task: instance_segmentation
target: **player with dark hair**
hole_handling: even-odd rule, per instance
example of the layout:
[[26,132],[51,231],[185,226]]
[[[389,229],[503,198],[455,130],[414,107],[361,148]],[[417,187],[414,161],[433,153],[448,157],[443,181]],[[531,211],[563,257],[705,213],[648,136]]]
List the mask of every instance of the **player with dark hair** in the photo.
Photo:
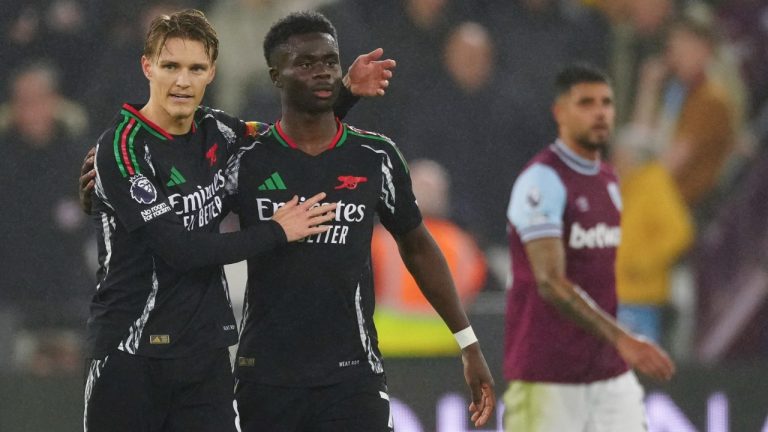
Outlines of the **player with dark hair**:
[[457,296],[445,260],[424,225],[412,192],[407,165],[391,139],[341,123],[332,110],[342,81],[336,31],[324,16],[316,13],[294,13],[276,23],[265,38],[264,47],[272,81],[281,93],[282,117],[253,146],[245,150],[227,174],[238,202],[241,225],[245,230],[271,219],[273,212],[294,195],[310,196],[322,190],[329,193],[321,206],[334,202],[338,205],[330,231],[249,260],[246,302],[236,366],[236,395],[243,431],[389,431],[392,427],[387,390],[373,319],[374,297],[370,259],[372,231],[376,215],[397,240],[402,257],[427,298],[455,334],[462,349],[465,376],[472,393],[471,418],[478,427],[487,421],[495,405],[492,377]]
[[[326,194],[320,193],[304,201],[290,196],[270,221],[249,226],[238,233],[219,234],[219,223],[227,211],[225,170],[231,159],[257,132],[261,124],[248,124],[216,110],[198,105],[214,76],[219,44],[214,30],[200,11],[189,10],[155,18],[151,25],[140,64],[150,84],[150,97],[145,105],[124,104],[112,126],[98,140],[95,157],[95,178],[85,173],[81,179],[81,190],[95,183],[94,218],[98,228],[99,260],[98,287],[92,301],[88,327],[89,367],[86,385],[84,429],[88,431],[236,431],[236,415],[233,405],[233,382],[228,347],[238,342],[237,331],[222,265],[256,256],[289,242],[327,232],[331,227],[321,225],[334,217],[335,206],[315,207]],[[389,73],[382,73],[382,62],[356,74],[367,82],[357,84],[363,94],[379,94]]]
[[561,70],[556,81],[557,96],[552,110],[558,127],[558,139],[532,159],[517,179],[512,190],[508,213],[513,282],[508,294],[504,374],[510,383],[505,395],[505,430],[533,432],[589,432],[610,431],[637,432],[646,430],[642,389],[628,366],[656,379],[667,380],[674,374],[674,364],[660,348],[620,327],[615,320],[617,305],[614,268],[616,249],[619,243],[621,201],[617,179],[611,167],[600,159],[610,139],[614,118],[613,94],[608,79],[601,71],[586,65],[574,65]]

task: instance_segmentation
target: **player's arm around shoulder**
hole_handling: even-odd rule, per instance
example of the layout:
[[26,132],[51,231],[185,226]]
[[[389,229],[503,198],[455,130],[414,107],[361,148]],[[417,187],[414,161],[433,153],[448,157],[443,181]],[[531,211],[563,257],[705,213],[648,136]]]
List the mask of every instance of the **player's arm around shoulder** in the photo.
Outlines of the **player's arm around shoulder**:
[[395,236],[404,263],[416,281],[420,289],[430,303],[442,318],[452,332],[456,335],[462,349],[462,361],[464,365],[464,374],[472,396],[472,402],[469,408],[472,420],[476,426],[482,426],[490,417],[495,406],[494,382],[478,342],[470,326],[469,321],[457,295],[445,258],[424,224],[420,223],[417,227],[405,233]]

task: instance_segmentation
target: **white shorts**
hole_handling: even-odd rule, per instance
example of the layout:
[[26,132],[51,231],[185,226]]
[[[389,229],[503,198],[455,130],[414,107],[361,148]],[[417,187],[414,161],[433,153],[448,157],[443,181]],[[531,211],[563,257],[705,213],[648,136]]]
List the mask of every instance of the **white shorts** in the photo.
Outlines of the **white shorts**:
[[512,381],[503,397],[505,406],[504,421],[504,432],[647,432],[647,424],[643,402],[644,392],[633,372],[629,371],[617,377],[587,384],[563,384],[517,381]]

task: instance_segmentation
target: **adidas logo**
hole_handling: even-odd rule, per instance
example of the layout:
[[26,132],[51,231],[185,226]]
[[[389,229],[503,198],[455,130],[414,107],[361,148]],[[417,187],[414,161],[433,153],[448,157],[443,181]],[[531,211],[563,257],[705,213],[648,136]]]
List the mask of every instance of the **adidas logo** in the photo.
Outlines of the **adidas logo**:
[[281,177],[278,172],[274,172],[269,178],[264,181],[264,183],[258,186],[258,190],[264,191],[265,190],[285,190],[287,189]]
[[170,173],[170,179],[166,184],[167,187],[170,187],[180,185],[186,182],[186,180],[182,174],[174,167],[172,167]]

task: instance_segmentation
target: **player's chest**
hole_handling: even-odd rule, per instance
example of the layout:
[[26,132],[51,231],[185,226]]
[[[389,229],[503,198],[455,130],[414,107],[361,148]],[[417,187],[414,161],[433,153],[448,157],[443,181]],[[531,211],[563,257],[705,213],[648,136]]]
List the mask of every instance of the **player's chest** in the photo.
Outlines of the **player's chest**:
[[567,192],[566,205],[563,216],[565,238],[567,239],[569,248],[575,251],[609,250],[617,248],[621,240],[620,221],[620,215],[622,204],[618,184],[612,180],[595,179],[591,181],[579,183],[567,186]]
[[269,217],[274,210],[295,196],[305,199],[323,191],[327,195],[323,202],[329,203],[334,202],[338,203],[337,214],[341,222],[357,223],[372,220],[382,189],[382,168],[380,159],[350,151],[344,152],[335,149],[337,153],[324,155],[317,157],[310,157],[285,151],[269,152],[249,158],[241,167],[238,193],[241,205],[262,220]]
[[192,230],[215,224],[223,214],[226,178],[225,173],[226,156],[222,145],[212,139],[208,141],[193,141],[181,143],[171,143],[165,146],[156,146],[150,149],[151,164],[157,182],[164,190],[169,204],[177,215],[181,217],[186,228]]

